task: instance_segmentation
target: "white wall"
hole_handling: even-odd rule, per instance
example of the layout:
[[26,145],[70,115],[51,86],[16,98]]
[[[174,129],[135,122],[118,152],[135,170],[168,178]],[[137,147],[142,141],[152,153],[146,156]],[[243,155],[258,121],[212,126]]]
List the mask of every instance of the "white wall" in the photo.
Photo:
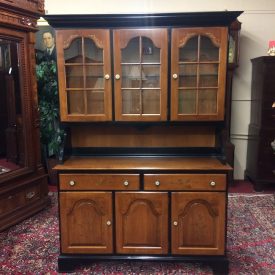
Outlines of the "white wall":
[[266,55],[269,40],[275,40],[275,0],[264,0],[258,1],[254,0],[193,0],[189,1],[179,0],[122,0],[110,1],[94,0],[90,1],[84,0],[45,0],[45,9],[48,14],[70,14],[117,13],[135,13],[158,12],[179,12],[202,11],[241,10],[245,12],[239,17],[239,21],[242,22],[240,53],[240,65],[235,74],[233,85],[231,139],[236,146],[235,155],[235,162],[234,179],[243,179],[246,165],[246,154],[248,134],[248,127],[250,119],[251,78],[251,59],[259,56]]

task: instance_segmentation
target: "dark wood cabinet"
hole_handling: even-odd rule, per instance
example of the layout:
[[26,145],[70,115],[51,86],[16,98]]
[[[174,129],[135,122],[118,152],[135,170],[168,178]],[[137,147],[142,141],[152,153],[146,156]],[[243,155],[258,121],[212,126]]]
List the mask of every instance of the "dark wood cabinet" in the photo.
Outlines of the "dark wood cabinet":
[[[224,132],[228,130],[225,121],[227,60],[228,26],[242,12],[215,12],[211,13],[190,13],[127,15],[48,15],[44,18],[57,30],[58,71],[61,117],[70,134],[64,162],[56,166],[59,176],[61,240],[61,251],[58,265],[60,271],[72,270],[75,265],[91,260],[143,260],[200,261],[212,265],[215,272],[225,273],[229,270],[226,255],[226,203],[228,176],[232,169],[227,163],[225,152],[226,140]],[[96,116],[87,111],[101,108],[103,116]],[[91,95],[99,92],[101,98]],[[93,83],[99,80],[100,88]],[[106,57],[102,58],[102,48]]]
[[49,204],[47,176],[41,163],[40,148],[39,118],[38,111],[35,71],[35,60],[34,49],[36,26],[37,19],[44,14],[44,1],[37,1],[21,0],[15,1],[0,1],[0,78],[1,82],[0,93],[0,161],[0,231],[5,229],[21,221],[46,207]]
[[249,135],[247,151],[247,164],[245,174],[253,183],[256,191],[261,191],[264,184],[275,184],[275,156],[271,144],[275,138],[275,130],[274,126],[275,120],[275,110],[274,105],[275,99],[275,95],[274,91],[275,87],[275,57],[269,56],[264,56],[252,59],[252,81],[251,104],[251,112],[249,128]]

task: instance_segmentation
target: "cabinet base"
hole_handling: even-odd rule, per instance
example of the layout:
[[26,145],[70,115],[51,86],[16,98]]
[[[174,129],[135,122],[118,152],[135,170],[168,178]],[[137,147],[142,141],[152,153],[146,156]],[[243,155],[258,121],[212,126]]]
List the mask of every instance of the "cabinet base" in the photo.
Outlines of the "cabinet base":
[[224,256],[161,256],[127,255],[60,255],[58,259],[58,272],[73,272],[76,267],[85,264],[90,264],[97,261],[132,261],[156,261],[163,262],[172,261],[193,263],[198,262],[211,266],[213,270],[213,274],[220,275],[224,275],[228,274],[228,270],[229,264],[228,259]]

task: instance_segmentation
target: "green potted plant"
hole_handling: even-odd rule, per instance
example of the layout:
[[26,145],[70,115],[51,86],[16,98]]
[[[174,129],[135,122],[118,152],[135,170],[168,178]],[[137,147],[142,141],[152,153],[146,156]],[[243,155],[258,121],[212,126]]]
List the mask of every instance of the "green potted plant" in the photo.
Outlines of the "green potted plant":
[[56,163],[61,160],[62,160],[64,147],[65,132],[60,123],[59,108],[58,86],[57,81],[57,70],[56,61],[52,60],[48,61],[43,61],[36,65],[37,86],[38,92],[38,100],[40,116],[40,124],[41,142],[43,150],[43,158],[51,181],[56,179],[51,179],[51,173],[53,173],[51,169],[53,165],[52,163]]

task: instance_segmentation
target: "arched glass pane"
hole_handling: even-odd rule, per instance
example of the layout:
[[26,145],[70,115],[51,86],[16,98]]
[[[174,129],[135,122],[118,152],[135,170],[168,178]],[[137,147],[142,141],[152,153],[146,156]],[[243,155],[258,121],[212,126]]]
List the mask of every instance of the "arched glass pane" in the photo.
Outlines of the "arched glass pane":
[[103,63],[103,49],[97,47],[96,45],[92,39],[84,38],[84,49],[85,63]]
[[152,41],[152,40],[146,37],[142,37],[142,62],[145,63],[160,63],[160,49],[156,47],[155,46]]
[[198,61],[198,36],[195,36],[191,38],[185,43],[185,45],[180,48],[179,49],[179,61],[182,62],[194,62]]
[[78,38],[73,40],[68,48],[64,50],[64,59],[65,63],[82,63],[83,61],[82,44],[82,38]]
[[121,62],[124,63],[140,63],[140,37],[136,37],[132,39],[131,39],[125,48],[121,50]]
[[201,36],[200,41],[200,60],[201,62],[214,61],[218,62],[219,58],[219,48],[213,44],[212,40],[208,37],[204,36]]

